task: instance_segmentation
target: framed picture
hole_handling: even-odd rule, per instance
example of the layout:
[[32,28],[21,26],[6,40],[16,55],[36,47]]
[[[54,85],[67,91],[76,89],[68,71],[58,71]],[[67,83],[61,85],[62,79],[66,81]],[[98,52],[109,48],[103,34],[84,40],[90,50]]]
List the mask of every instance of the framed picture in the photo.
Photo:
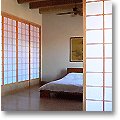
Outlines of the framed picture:
[[82,62],[83,60],[83,37],[71,37],[70,40],[70,62]]

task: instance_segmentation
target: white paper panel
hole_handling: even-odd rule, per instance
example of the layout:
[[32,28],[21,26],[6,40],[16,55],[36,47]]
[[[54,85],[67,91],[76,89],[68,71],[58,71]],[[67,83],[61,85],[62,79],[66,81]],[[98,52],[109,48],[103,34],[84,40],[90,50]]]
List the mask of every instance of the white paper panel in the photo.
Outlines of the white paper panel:
[[16,33],[13,33],[13,38],[16,39]]
[[8,50],[8,45],[6,44],[4,44],[4,50]]
[[103,102],[101,101],[92,101],[86,100],[86,111],[103,111]]
[[108,100],[112,101],[112,88],[105,88],[105,100]]
[[22,29],[25,29],[25,23],[22,23]]
[[86,15],[90,15],[101,14],[103,13],[103,2],[95,2],[91,3],[87,3],[86,6]]
[[8,84],[12,83],[12,77],[9,77],[8,80]]
[[6,70],[4,73],[4,77],[6,78],[8,74],[8,72]]
[[16,61],[16,57],[15,59],[16,55],[16,52],[13,52],[13,56]]
[[15,63],[12,69],[15,71],[16,71],[16,65]]
[[112,86],[112,73],[105,73],[105,86]]
[[5,64],[4,65],[4,77],[6,77],[7,73],[7,67],[8,67],[7,63]]
[[11,25],[12,25],[12,19],[8,18],[8,24]]
[[9,63],[11,66],[12,62],[12,59],[9,59],[8,61],[8,65]]
[[10,25],[12,24],[8,25],[8,31],[12,31],[12,26]]
[[86,48],[86,57],[103,57],[103,45],[101,44],[95,44],[93,45],[87,45]]
[[16,77],[12,77],[13,84],[14,83],[16,82]]
[[16,50],[16,46],[15,45],[12,46],[13,48],[14,53]]
[[112,57],[112,44],[105,44],[105,57]]
[[22,75],[21,79],[22,77],[22,81],[25,81],[26,79],[25,75]]
[[13,20],[13,26],[16,26],[16,22],[17,21]]
[[105,24],[105,28],[112,28],[112,15],[106,15],[104,16]]
[[105,72],[112,72],[112,59],[105,59]]
[[8,32],[8,38],[12,38],[12,33],[10,32]]
[[22,67],[20,70],[20,68],[19,66],[18,75],[22,75],[22,69],[21,71]]
[[86,28],[89,29],[96,29],[103,28],[103,16],[93,16],[91,17],[86,17]]
[[101,87],[86,87],[86,99],[91,99],[98,100],[102,100],[103,98],[103,88]]
[[[12,51],[12,45],[8,45],[8,51]],[[9,53],[8,54],[9,56]]]
[[[6,32],[8,27],[7,24],[4,24],[4,29]],[[7,37],[7,34],[5,34],[3,35]]]
[[112,2],[110,1],[105,1],[104,4],[104,12],[105,14],[112,13]]
[[23,81],[21,79],[21,75],[19,76],[18,74],[18,81]]
[[105,102],[105,105],[104,110],[107,111],[112,111],[112,102]]
[[26,78],[26,80],[29,80],[29,75],[27,75]]
[[101,30],[95,30],[93,31],[87,31],[86,34],[86,43],[103,43],[103,31]]
[[12,71],[12,69],[11,65],[8,65],[8,69],[6,70],[11,71]]
[[89,72],[102,72],[103,70],[103,60],[101,59],[86,59],[86,71]]
[[4,85],[7,84],[8,84],[7,79],[7,77],[4,77]]
[[13,39],[13,45],[17,46],[16,45],[16,39]]
[[[7,51],[4,51],[4,57],[6,58],[8,55]],[[5,63],[5,65],[7,61],[6,59]],[[6,48],[7,48],[7,47],[6,46]],[[5,48],[5,50],[6,50],[6,49]]]
[[12,58],[12,52],[8,52],[8,58],[9,56],[11,60]]
[[[8,77],[12,77],[12,71],[9,71],[8,73]],[[9,66],[12,67],[12,66],[13,65]],[[11,82],[12,84],[12,81]]]
[[4,17],[4,23],[8,24],[7,23],[8,19],[6,18],[8,17]]
[[39,72],[37,72],[37,74],[36,78],[39,78]]
[[105,30],[105,43],[112,43],[112,29],[108,30]]
[[16,71],[13,71],[12,73],[15,78],[16,75]]

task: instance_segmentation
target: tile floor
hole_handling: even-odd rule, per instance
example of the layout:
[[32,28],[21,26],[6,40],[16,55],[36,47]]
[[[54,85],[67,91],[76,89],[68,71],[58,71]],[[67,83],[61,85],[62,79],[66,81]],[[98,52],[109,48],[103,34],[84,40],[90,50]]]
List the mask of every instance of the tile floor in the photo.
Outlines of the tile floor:
[[8,95],[1,97],[1,110],[4,111],[82,111],[82,102],[81,102],[78,100],[59,99],[57,98],[40,98],[39,95],[38,88],[40,87],[36,86],[34,87],[33,87],[29,89],[23,90],[19,92],[14,94]]

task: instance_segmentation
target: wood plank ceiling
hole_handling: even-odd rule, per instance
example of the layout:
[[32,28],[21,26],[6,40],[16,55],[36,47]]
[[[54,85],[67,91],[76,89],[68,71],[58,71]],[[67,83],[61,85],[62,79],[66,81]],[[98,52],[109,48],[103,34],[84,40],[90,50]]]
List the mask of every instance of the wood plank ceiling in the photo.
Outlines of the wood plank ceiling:
[[29,4],[29,9],[39,9],[39,13],[41,14],[48,13],[58,12],[71,11],[73,8],[74,7],[76,6],[81,12],[81,17],[83,12],[82,7],[82,0],[17,0],[18,4]]

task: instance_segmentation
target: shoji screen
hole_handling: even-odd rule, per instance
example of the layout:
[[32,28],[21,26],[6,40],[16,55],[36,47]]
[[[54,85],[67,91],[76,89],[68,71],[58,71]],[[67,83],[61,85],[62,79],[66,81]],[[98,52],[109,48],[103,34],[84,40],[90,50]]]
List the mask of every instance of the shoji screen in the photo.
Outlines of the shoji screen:
[[[2,61],[3,63],[2,56],[3,51],[2,48],[2,33],[1,31],[0,34],[1,32],[0,36],[1,34],[0,38],[1,36],[0,43],[0,52],[1,50],[0,55],[0,82],[1,80],[0,84],[2,85],[3,84],[2,81],[3,83],[2,78]],[[0,19],[0,25],[1,23],[0,27],[0,29],[2,32],[2,15]]]
[[40,26],[36,24],[16,17],[8,14],[6,13],[2,13],[2,18],[1,16],[2,22],[2,42],[1,40],[2,48],[2,57],[1,55],[2,65],[1,63],[2,69],[1,68],[2,73],[2,77],[1,75],[0,78],[2,78],[2,85],[18,82],[25,81],[29,81],[29,86],[30,84],[30,80],[32,79],[36,79],[40,77]]
[[29,24],[21,23],[23,22],[18,22],[18,81],[22,81],[29,80]]
[[2,17],[2,39],[3,37],[2,42],[2,57],[3,55],[2,59],[3,57],[2,62],[2,69],[3,71],[1,72],[4,72],[3,77],[4,80],[2,84],[8,84],[16,82],[16,21],[6,17]]
[[112,5],[110,1],[108,0],[86,0],[86,111],[112,111]]
[[34,26],[30,25],[30,39],[31,37],[30,44],[30,64],[31,70],[30,71],[31,73],[30,76],[31,74],[30,78],[32,79],[39,78],[39,43],[40,45],[39,40],[39,28]]

